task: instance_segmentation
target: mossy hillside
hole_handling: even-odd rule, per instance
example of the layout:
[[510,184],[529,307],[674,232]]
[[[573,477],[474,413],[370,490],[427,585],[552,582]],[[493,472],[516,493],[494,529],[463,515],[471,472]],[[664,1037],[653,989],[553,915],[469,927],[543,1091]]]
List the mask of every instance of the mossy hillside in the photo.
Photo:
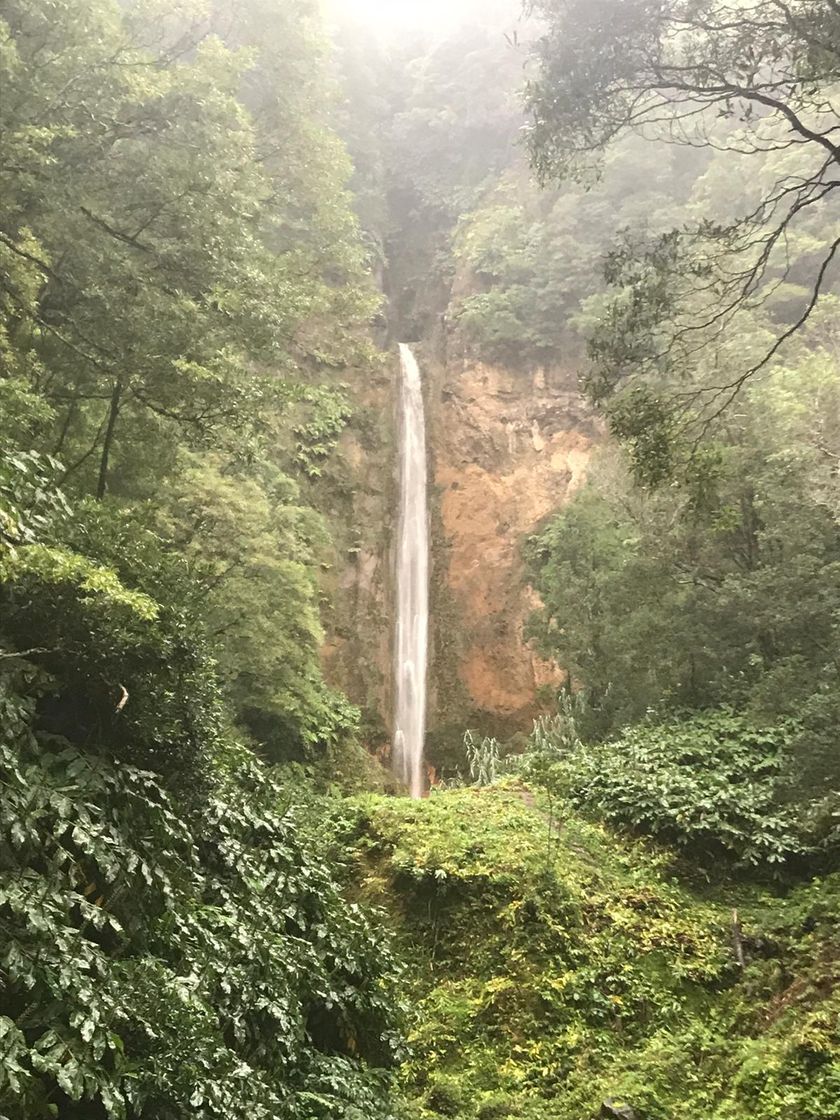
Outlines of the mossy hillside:
[[[363,893],[386,907],[412,968],[413,1056],[405,1071],[404,1091],[417,1116],[495,1117],[507,1115],[545,1120],[577,1120],[596,1115],[606,1098],[629,1102],[643,1120],[667,1120],[687,1114],[709,1120],[837,1120],[840,1091],[837,915],[840,911],[840,877],[834,876],[780,894],[742,881],[714,889],[678,882],[671,853],[568,815],[550,839],[546,818],[525,789],[495,787],[438,792],[422,803],[372,797],[361,802],[358,859]],[[738,909],[746,964],[740,967],[733,944],[732,909]]]
[[323,514],[329,529],[329,540],[322,553],[320,566],[321,616],[327,636],[324,658],[326,674],[333,685],[342,689],[361,710],[360,735],[367,748],[378,749],[389,740],[384,718],[389,706],[387,674],[391,624],[387,607],[393,595],[390,555],[397,508],[396,477],[396,437],[392,404],[397,361],[383,359],[362,390],[352,393],[352,414],[331,458],[323,464],[317,476],[308,479],[308,489],[313,505]]

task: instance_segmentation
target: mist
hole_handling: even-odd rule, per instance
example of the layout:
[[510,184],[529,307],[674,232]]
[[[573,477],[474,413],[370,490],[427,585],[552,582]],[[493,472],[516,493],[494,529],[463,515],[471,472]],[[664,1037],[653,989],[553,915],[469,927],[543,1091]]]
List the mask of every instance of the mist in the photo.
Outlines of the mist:
[[489,26],[501,21],[513,23],[522,17],[523,7],[521,0],[397,0],[393,3],[386,0],[325,0],[325,12],[328,18],[342,22],[351,22],[371,30],[378,38],[393,39],[417,31],[441,37],[466,24]]

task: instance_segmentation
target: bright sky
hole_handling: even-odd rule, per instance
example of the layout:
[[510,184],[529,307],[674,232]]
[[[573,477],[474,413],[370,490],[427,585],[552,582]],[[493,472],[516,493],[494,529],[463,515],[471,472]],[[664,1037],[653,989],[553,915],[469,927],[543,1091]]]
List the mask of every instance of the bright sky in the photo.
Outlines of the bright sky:
[[423,28],[433,30],[444,30],[461,22],[466,14],[480,7],[476,0],[326,0],[326,10],[350,14],[358,22],[387,31],[403,28]]

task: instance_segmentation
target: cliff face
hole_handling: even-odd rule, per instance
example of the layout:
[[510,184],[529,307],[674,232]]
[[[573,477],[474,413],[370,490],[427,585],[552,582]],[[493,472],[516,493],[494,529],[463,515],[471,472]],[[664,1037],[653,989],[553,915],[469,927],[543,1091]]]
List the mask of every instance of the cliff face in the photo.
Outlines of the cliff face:
[[515,371],[463,358],[430,369],[428,383],[430,450],[434,482],[433,632],[435,636],[431,670],[433,693],[430,723],[442,755],[448,754],[453,737],[470,724],[503,734],[527,728],[540,709],[540,690],[547,685],[549,695],[564,679],[558,667],[537,657],[523,638],[526,619],[537,604],[533,592],[525,585],[521,552],[523,540],[567,500],[583,480],[597,430],[580,397],[575,373],[553,370]]
[[[552,369],[516,371],[462,357],[439,360],[428,346],[417,346],[424,381],[429,449],[432,540],[429,756],[434,767],[453,763],[467,725],[502,736],[529,729],[534,716],[550,704],[563,676],[558,667],[537,657],[524,638],[525,621],[538,602],[524,582],[521,543],[580,486],[598,429],[580,396],[575,372]],[[399,372],[395,353],[380,376],[358,395],[356,417],[341,442],[327,511],[336,540],[335,556],[325,575],[328,638],[323,653],[328,676],[364,708],[366,740],[373,749],[385,749],[390,736],[394,573],[394,533],[397,512],[395,406]]]
[[390,739],[391,695],[392,602],[394,593],[393,542],[397,511],[395,410],[396,359],[392,360],[353,392],[354,415],[338,444],[327,475],[321,480],[318,504],[325,517],[333,543],[322,567],[322,614],[326,635],[321,657],[327,679],[343,691],[362,709],[362,735],[369,748],[385,754]]

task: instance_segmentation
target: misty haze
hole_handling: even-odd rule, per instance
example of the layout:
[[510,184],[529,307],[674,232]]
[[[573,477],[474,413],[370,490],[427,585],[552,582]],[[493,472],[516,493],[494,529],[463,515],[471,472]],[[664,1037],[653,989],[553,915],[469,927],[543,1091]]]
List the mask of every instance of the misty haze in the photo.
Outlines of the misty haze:
[[840,2],[821,0],[0,0],[0,1120],[840,1120]]

